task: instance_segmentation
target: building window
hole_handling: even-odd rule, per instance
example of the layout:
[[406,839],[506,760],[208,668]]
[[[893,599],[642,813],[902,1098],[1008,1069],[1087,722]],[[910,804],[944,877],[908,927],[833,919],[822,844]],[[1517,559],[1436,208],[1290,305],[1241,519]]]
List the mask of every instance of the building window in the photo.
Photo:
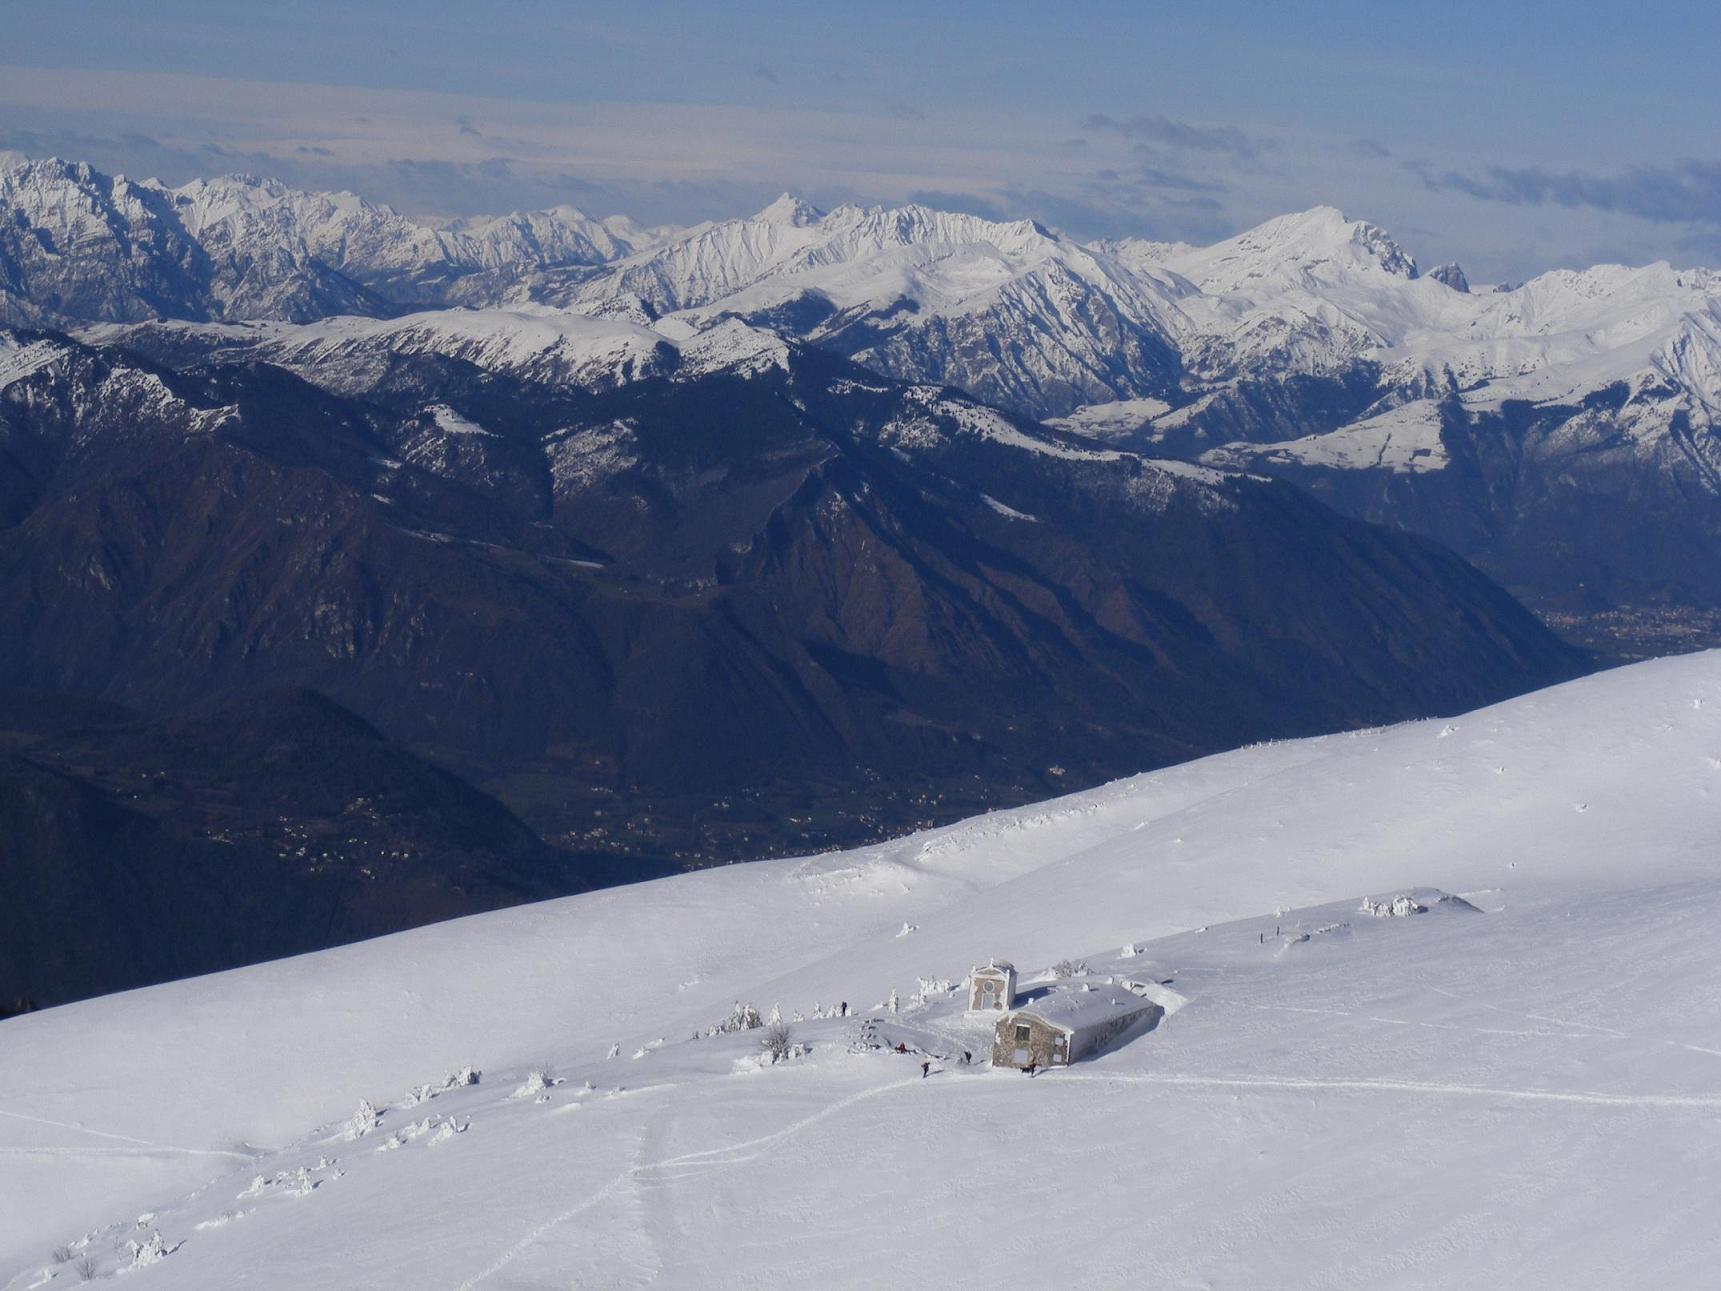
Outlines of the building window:
[[1017,1042],[1027,1042],[1030,1038],[1030,1027],[1026,1024],[1018,1024],[1015,1029],[1016,1035]]

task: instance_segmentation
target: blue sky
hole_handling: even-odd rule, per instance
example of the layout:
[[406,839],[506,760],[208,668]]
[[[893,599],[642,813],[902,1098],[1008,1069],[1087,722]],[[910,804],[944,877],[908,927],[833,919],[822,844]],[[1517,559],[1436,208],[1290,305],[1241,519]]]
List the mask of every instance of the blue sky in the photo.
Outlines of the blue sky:
[[266,6],[184,0],[6,0],[0,7],[0,150],[65,156],[170,181],[235,170],[268,172],[304,185],[345,187],[433,217],[569,201],[595,213],[679,222],[747,212],[787,188],[820,203],[925,201],[1014,217],[1032,215],[1073,232],[1213,240],[1283,211],[1326,203],[1386,225],[1425,263],[1458,258],[1478,280],[1605,260],[1721,263],[1721,19],[1714,4],[1351,3],[823,4],[366,3],[278,0]]

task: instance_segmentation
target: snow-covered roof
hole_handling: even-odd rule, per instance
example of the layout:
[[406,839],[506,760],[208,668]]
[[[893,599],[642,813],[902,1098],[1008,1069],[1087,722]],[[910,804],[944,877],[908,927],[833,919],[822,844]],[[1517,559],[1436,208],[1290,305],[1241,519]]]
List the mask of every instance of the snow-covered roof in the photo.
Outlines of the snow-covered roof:
[[1122,987],[1106,984],[1090,984],[1092,989],[1064,986],[1054,987],[1049,993],[1020,1005],[1002,1020],[1006,1024],[1018,1015],[1030,1015],[1049,1025],[1072,1032],[1086,1029],[1153,1007],[1153,1002],[1143,998]]
[[977,974],[981,973],[994,972],[1014,973],[1016,969],[1012,963],[1006,960],[999,960],[993,959],[985,965],[975,967],[972,971]]

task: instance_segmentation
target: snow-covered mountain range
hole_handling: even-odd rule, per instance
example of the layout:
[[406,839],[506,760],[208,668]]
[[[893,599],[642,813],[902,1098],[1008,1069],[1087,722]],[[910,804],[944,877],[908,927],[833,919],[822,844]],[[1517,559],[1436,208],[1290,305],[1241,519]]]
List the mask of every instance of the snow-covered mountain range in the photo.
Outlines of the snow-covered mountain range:
[[[1008,1285],[1599,1288],[1707,1285],[1721,1251],[1714,939],[1721,719],[1721,655],[1711,653],[1623,668],[1447,720],[1253,747],[857,851],[731,867],[467,919],[344,948],[0,1022],[0,1287],[54,1289],[128,1269],[125,1285],[391,1287]],[[1012,958],[1028,992],[1140,993],[1163,1010],[1152,1030],[1092,1059],[1030,1076],[989,1066],[995,1016],[964,1013],[963,977],[993,956]],[[788,1057],[771,1063],[751,1022],[775,1009],[793,1030]]]
[[117,321],[156,318],[309,320],[344,313],[377,314],[397,311],[400,303],[495,297],[512,276],[534,267],[596,264],[648,247],[660,236],[619,217],[595,220],[572,207],[470,220],[434,229],[349,193],[312,193],[253,176],[236,175],[168,187],[158,182],[106,176],[86,166],[48,158],[0,170],[0,321],[27,325],[79,319]]
[[[152,321],[307,323],[303,336],[277,326],[249,333],[263,355],[340,382],[346,365],[378,361],[392,342],[603,386],[660,368],[669,345],[732,321],[840,353],[886,376],[953,386],[1006,409],[1144,452],[1285,476],[1360,517],[1424,533],[1455,548],[1546,614],[1626,621],[1592,636],[1644,649],[1632,616],[1721,611],[1721,350],[1721,274],[1660,264],[1551,271],[1516,287],[1472,287],[1455,264],[1425,274],[1385,230],[1324,207],[1279,218],[1208,248],[1122,239],[1084,244],[1031,221],[1001,222],[920,207],[817,209],[787,194],[750,217],[654,231],[565,208],[431,228],[348,194],[311,194],[247,176],[196,182],[174,190],[48,160],[0,172],[0,323],[65,326]],[[454,306],[504,311],[484,318],[428,314]]]

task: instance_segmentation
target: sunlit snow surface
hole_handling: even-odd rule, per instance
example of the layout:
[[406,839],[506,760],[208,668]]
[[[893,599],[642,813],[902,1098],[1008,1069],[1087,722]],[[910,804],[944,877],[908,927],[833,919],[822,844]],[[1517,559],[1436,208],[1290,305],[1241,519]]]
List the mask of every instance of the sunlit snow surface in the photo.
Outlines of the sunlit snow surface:
[[[1686,1287],[1712,1285],[1721,1232],[1721,653],[1641,664],[1446,721],[1248,749],[858,852],[737,867],[459,921],[340,950],[90,1002],[0,1024],[0,1287],[74,1284],[50,1250],[81,1239],[105,1276],[159,1232],[168,1255],[125,1280],[140,1287],[695,1287],[945,1285]],[[1095,1060],[1033,1076],[985,1069],[989,1028],[936,986],[994,955],[1012,958],[1026,982],[1060,958],[1155,993],[1169,1008],[1153,1031]],[[811,1052],[771,1067],[750,1031],[691,1038],[727,1018],[738,1000],[791,1017],[846,1001],[859,1016],[796,1024]],[[1360,904],[1417,888],[1466,896],[1410,917],[1373,917]],[[471,1065],[481,1084],[446,1080]]]

